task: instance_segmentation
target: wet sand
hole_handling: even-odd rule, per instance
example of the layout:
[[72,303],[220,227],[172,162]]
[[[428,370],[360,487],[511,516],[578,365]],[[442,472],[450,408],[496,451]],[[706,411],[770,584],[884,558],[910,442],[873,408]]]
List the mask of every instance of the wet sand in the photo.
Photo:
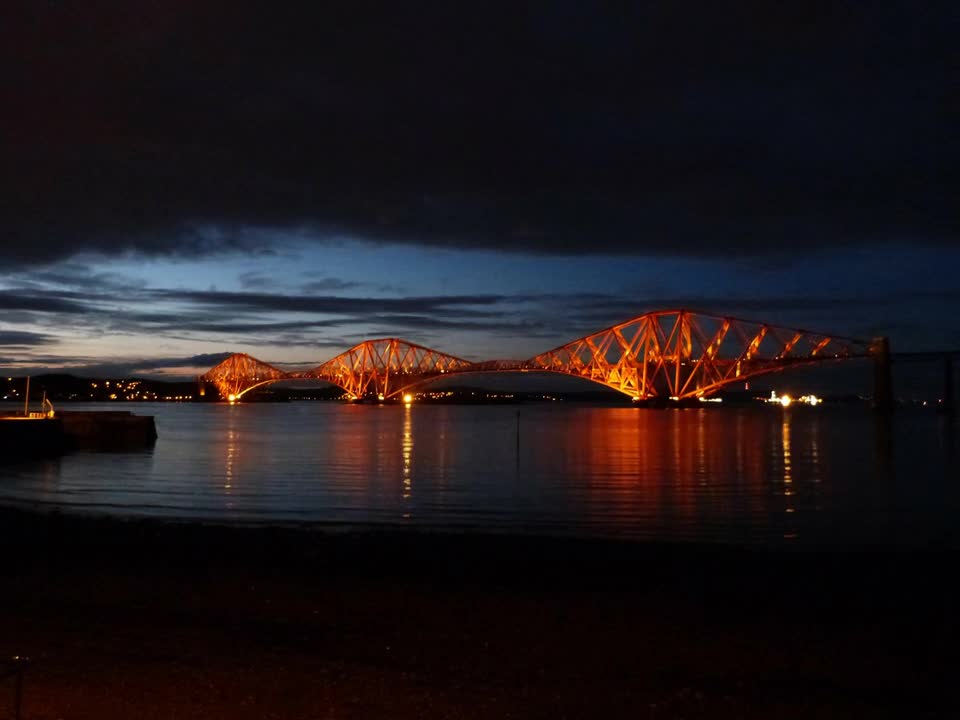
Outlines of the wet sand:
[[[23,654],[32,658],[24,682],[24,719],[68,718],[722,718],[884,718],[960,716],[960,704],[953,690],[960,663],[954,552],[769,552],[710,547],[397,532],[330,534],[308,529],[254,529],[71,517],[0,509],[0,537],[5,551],[0,570],[0,658]],[[0,682],[0,717],[14,696],[10,679]]]

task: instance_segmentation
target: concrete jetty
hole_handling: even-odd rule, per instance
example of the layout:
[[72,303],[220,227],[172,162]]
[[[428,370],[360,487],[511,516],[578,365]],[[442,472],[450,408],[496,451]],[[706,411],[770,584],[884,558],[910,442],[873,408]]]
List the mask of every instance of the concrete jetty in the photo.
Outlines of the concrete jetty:
[[0,416],[0,454],[4,458],[55,456],[74,449],[113,450],[136,449],[150,446],[158,439],[153,416],[139,416],[127,411],[57,411],[53,416],[36,413],[29,416],[15,415]]
[[56,417],[62,421],[63,433],[70,447],[97,449],[134,448],[151,445],[158,439],[153,416],[139,416],[127,411],[57,411]]
[[59,418],[31,417],[9,415],[0,417],[0,460],[13,460],[32,457],[48,457],[62,454],[66,449],[66,440],[63,430],[63,424]]

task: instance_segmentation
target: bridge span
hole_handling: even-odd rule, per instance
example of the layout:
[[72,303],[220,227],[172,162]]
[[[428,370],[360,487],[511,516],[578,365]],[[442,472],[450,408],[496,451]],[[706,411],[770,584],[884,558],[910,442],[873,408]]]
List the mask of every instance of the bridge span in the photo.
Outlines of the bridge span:
[[825,362],[871,357],[878,361],[878,386],[879,402],[890,401],[889,376],[889,347],[885,338],[867,341],[680,309],[649,312],[575,340],[525,360],[496,360],[473,362],[398,338],[384,338],[365,341],[307,371],[286,372],[246,354],[234,354],[198,378],[215,386],[222,398],[234,401],[262,385],[289,380],[319,380],[341,387],[350,399],[390,399],[443,377],[476,373],[530,372],[553,373],[582,378],[619,391],[637,400],[668,398],[678,400],[705,397],[731,384],[762,375]]

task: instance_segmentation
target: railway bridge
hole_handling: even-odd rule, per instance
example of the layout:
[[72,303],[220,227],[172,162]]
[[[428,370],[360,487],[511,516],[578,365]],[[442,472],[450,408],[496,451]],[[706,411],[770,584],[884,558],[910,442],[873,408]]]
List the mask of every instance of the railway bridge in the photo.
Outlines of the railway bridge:
[[706,397],[725,387],[761,375],[824,363],[869,357],[875,360],[875,405],[892,406],[889,342],[881,337],[870,341],[679,309],[649,312],[526,359],[474,362],[395,337],[366,340],[310,370],[287,372],[246,354],[234,354],[198,378],[201,382],[212,384],[223,398],[234,402],[258,387],[282,381],[303,380],[325,381],[343,389],[348,398],[386,400],[417,389],[442,377],[482,373],[526,372],[551,373],[582,378],[616,390],[639,401],[657,398],[679,400]]

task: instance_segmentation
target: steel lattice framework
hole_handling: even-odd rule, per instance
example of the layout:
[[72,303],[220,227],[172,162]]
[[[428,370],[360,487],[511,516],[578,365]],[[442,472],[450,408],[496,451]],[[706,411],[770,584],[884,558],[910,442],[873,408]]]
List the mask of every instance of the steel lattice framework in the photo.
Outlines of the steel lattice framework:
[[285,372],[245,354],[233,355],[199,378],[215,385],[223,397],[236,399],[258,386],[282,380],[311,379],[325,381],[341,387],[351,398],[391,398],[414,387],[450,374],[500,372],[548,372],[580,377],[617,390],[636,399],[667,398],[682,400],[710,395],[726,385],[764,374],[825,361],[866,357],[875,353],[870,342],[722,316],[678,310],[653,311],[571,342],[527,360],[472,362],[396,338],[367,340],[309,371]]
[[648,313],[541,354],[526,363],[527,368],[573,375],[597,382],[639,399],[667,396],[676,400],[706,396],[726,385],[752,377],[801,365],[843,358],[862,357],[870,355],[870,343],[732,318],[675,310]]
[[411,387],[444,374],[467,370],[473,365],[468,361],[396,338],[369,340],[350,349],[310,371],[303,373],[301,377],[327,381],[344,389],[354,398],[370,397],[374,396],[385,398],[398,394]]
[[200,377],[203,381],[214,384],[224,399],[237,399],[254,388],[272,382],[289,379],[289,374],[255,358],[247,354],[242,353],[232,355]]

